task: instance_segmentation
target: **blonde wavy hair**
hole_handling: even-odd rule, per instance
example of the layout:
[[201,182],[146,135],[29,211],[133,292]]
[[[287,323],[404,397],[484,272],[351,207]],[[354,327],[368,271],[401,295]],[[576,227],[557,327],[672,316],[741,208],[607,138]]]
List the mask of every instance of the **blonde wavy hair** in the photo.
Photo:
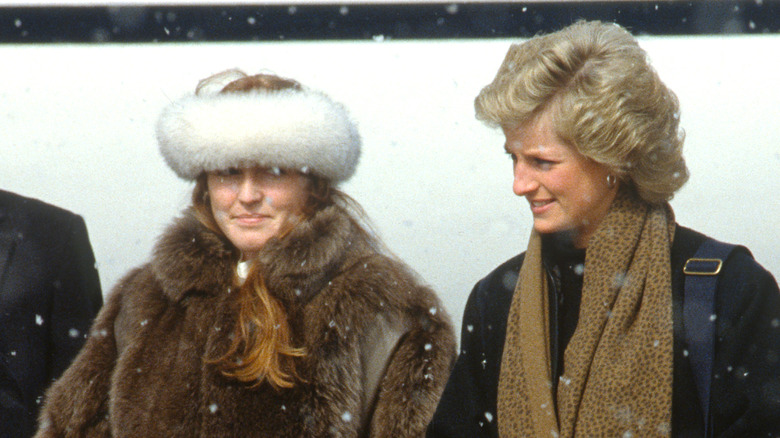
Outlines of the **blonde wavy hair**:
[[604,165],[625,184],[633,188],[642,199],[651,203],[667,202],[690,177],[682,153],[684,135],[679,126],[679,104],[676,95],[663,83],[633,36],[617,24],[580,21],[557,32],[532,38],[526,42],[511,46],[493,82],[483,88],[475,100],[476,117],[492,126],[517,127],[546,111],[550,112],[554,132],[564,141],[589,158]]

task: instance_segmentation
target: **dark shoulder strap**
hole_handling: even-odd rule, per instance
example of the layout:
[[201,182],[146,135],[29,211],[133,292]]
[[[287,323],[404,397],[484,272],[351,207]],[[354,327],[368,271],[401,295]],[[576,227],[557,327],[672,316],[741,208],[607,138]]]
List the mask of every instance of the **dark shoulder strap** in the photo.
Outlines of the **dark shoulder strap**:
[[683,310],[683,321],[688,348],[688,357],[690,362],[704,417],[705,431],[705,436],[709,438],[709,422],[710,388],[714,355],[715,327],[716,316],[715,301],[715,294],[717,287],[718,274],[729,255],[737,246],[708,238],[700,246],[693,257],[686,261],[683,271],[685,275]]

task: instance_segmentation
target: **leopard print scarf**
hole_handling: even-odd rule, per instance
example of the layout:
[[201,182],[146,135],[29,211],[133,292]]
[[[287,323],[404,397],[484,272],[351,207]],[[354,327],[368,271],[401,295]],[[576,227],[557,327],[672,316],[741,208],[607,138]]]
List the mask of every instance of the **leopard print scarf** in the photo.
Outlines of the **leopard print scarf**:
[[498,388],[498,424],[501,437],[549,437],[670,436],[671,429],[673,337],[670,248],[675,226],[673,213],[668,204],[656,207],[646,204],[627,191],[621,191],[589,243],[586,255],[579,323],[564,355],[564,374],[560,377],[557,394],[552,394],[547,281],[542,262],[541,235],[532,233],[510,310]]

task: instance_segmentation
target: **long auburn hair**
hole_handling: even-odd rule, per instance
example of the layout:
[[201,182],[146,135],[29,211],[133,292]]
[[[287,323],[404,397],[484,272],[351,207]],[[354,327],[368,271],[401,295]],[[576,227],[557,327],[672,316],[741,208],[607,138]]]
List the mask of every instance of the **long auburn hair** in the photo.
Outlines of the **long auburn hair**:
[[[293,387],[300,378],[297,372],[296,359],[304,357],[306,353],[305,349],[295,346],[293,342],[293,334],[289,324],[287,312],[281,302],[270,294],[259,267],[254,265],[242,285],[236,276],[235,287],[239,296],[239,308],[236,323],[233,329],[230,346],[220,357],[206,360],[219,366],[222,374],[246,383],[258,385],[267,380],[276,389]],[[335,189],[324,179],[314,176],[309,176],[310,180],[308,198],[303,211],[304,218],[309,217],[325,206],[335,203],[334,197],[346,196]],[[197,218],[207,228],[221,236],[225,236],[214,219],[208,195],[207,177],[205,173],[198,178],[192,195],[193,207]],[[291,231],[291,227],[283,232],[282,238]]]
[[[298,372],[297,362],[307,354],[304,348],[295,346],[287,312],[282,303],[270,294],[259,266],[254,265],[245,281],[240,286],[237,276],[235,281],[239,295],[239,308],[236,323],[231,336],[231,343],[226,352],[217,358],[207,359],[208,363],[216,364],[223,375],[256,386],[266,381],[275,389],[290,388],[302,380]],[[304,221],[323,208],[334,204],[365,219],[365,213],[354,200],[331,185],[329,181],[316,175],[306,174],[309,180],[307,200],[303,210]],[[300,84],[295,81],[268,74],[243,77],[228,84],[222,89],[222,93],[238,93],[253,90],[272,92],[289,88],[300,89]],[[197,178],[192,195],[192,204],[197,218],[204,226],[221,236],[225,236],[214,218],[208,194],[207,176],[205,172]],[[370,242],[377,244],[378,240],[350,214],[356,229]],[[292,226],[277,237],[283,238],[292,230]]]

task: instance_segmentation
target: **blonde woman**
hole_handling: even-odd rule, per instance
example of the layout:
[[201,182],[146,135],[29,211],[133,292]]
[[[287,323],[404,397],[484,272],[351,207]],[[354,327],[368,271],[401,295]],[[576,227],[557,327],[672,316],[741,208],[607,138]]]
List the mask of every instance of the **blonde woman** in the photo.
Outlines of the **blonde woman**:
[[420,282],[404,264],[382,253],[380,242],[360,224],[357,205],[333,186],[353,175],[361,145],[356,127],[343,107],[324,94],[275,75],[247,75],[234,69],[200,81],[195,94],[172,103],[163,113],[156,128],[162,154],[177,176],[195,182],[191,206],[159,239],[150,262],[130,272],[111,293],[80,356],[47,393],[38,437],[286,437],[365,436],[410,437],[423,435],[454,359],[455,341],[449,320],[434,292]]
[[[629,437],[776,436],[780,431],[780,292],[772,275],[756,263],[745,248],[736,248],[719,263],[696,260],[699,248],[718,244],[711,238],[677,224],[668,201],[688,178],[682,147],[677,97],[660,80],[637,41],[621,26],[597,22],[579,22],[559,31],[511,47],[493,82],[483,89],[475,101],[477,118],[502,129],[514,170],[513,193],[526,199],[533,217],[533,231],[526,251],[503,264],[476,285],[464,312],[460,355],[429,430],[431,437]],[[711,298],[709,309],[697,299],[684,302],[694,273],[707,273],[718,285],[701,287]]]

